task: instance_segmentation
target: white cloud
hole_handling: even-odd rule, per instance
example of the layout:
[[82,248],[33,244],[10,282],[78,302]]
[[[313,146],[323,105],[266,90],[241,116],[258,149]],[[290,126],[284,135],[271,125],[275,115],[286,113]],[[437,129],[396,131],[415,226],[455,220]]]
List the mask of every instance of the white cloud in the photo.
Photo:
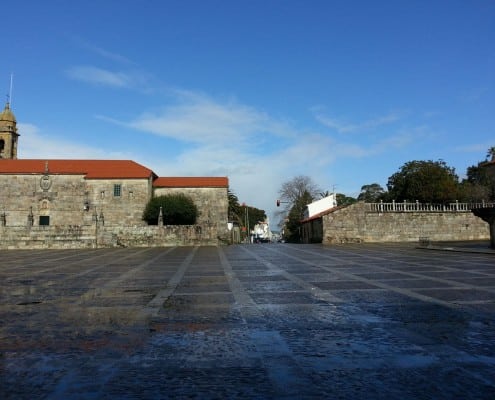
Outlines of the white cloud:
[[35,125],[27,123],[18,123],[18,129],[22,136],[18,151],[19,153],[18,157],[27,159],[31,158],[36,159],[52,158],[53,159],[128,159],[133,156],[120,152],[111,152],[89,146],[57,137],[50,136],[45,134]]
[[372,129],[393,123],[401,119],[401,113],[393,112],[383,116],[381,116],[357,123],[351,123],[327,116],[318,111],[319,112],[315,112],[315,118],[323,125],[328,128],[335,130],[340,133],[350,133],[359,131]]
[[343,122],[336,119],[321,115],[316,115],[316,119],[322,124],[326,127],[329,128],[333,129],[340,133],[345,133],[354,131],[356,129],[356,125],[348,124]]
[[371,149],[371,154],[377,154],[382,153],[388,151],[392,149],[399,149],[404,148],[413,143],[422,140],[426,135],[430,134],[427,127],[420,126],[409,130],[400,130],[396,132],[389,136],[385,137],[373,145]]
[[76,36],[73,39],[77,46],[89,51],[100,56],[101,57],[111,61],[116,62],[123,64],[136,64],[125,56],[95,45],[80,37]]
[[81,81],[97,85],[114,87],[117,88],[127,88],[135,86],[136,77],[128,73],[120,72],[115,72],[91,66],[75,66],[67,69],[67,74],[70,78]]
[[135,64],[135,63],[131,61],[123,55],[112,52],[97,46],[93,46],[89,44],[86,44],[86,47],[90,50],[97,54],[106,59],[124,64]]
[[233,101],[223,103],[217,102],[205,96],[198,95],[180,99],[177,103],[168,106],[159,111],[144,113],[135,120],[128,123],[130,127],[158,135],[193,143],[216,143],[229,144],[246,142],[266,131],[270,134],[276,133],[280,128],[275,121],[271,120],[266,114],[251,107],[239,104]]

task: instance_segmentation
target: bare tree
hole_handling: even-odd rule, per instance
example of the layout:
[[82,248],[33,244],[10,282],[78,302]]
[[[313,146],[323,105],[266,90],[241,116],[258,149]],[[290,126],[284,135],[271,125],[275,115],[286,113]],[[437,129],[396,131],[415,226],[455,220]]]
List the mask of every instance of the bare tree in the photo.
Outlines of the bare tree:
[[318,186],[310,177],[301,175],[293,178],[289,181],[283,183],[279,192],[280,200],[285,201],[289,206],[285,208],[289,208],[306,193],[308,193],[313,199],[317,198],[322,191]]
[[[301,175],[293,178],[287,182],[283,183],[279,191],[279,199],[283,205],[283,209],[275,214],[280,218],[279,224],[280,228],[284,226],[292,210],[292,214],[297,214],[299,219],[301,218],[300,214],[307,204],[317,198],[322,191],[318,186],[310,177]],[[294,210],[295,207],[298,210]]]

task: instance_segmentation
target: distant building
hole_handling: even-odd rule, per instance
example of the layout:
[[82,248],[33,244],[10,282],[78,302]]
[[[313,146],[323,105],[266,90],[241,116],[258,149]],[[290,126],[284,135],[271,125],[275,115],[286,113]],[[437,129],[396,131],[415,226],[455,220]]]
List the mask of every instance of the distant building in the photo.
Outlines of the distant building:
[[254,227],[252,231],[253,240],[256,241],[268,242],[272,240],[272,233],[269,226],[269,220],[268,218],[263,222],[258,222]]

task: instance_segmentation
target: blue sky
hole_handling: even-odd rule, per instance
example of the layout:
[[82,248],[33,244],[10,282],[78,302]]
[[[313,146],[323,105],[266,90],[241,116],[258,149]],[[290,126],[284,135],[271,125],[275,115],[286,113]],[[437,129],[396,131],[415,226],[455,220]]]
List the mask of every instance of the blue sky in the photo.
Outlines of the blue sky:
[[407,161],[442,159],[462,177],[467,167],[484,159],[487,149],[495,144],[495,2],[491,0],[342,1],[211,0],[21,1],[11,2],[2,20],[2,60],[0,64],[0,86],[7,95],[13,73],[12,107],[19,123],[19,158],[130,158],[153,169],[159,176],[228,176],[231,188],[240,200],[272,214],[280,185],[298,175],[309,175],[322,189],[357,196],[362,185],[376,182],[386,187],[387,179]]

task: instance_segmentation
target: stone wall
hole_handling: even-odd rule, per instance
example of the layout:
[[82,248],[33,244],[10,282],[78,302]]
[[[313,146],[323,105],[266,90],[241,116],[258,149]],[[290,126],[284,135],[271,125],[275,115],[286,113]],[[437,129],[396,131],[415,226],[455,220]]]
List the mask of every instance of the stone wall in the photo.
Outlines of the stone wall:
[[222,243],[215,226],[211,225],[177,226],[105,226],[93,224],[92,225],[54,226],[35,226],[31,227],[21,226],[12,227],[6,226],[0,226],[0,249],[58,249],[69,248],[74,249],[112,247],[153,247],[176,246],[209,245],[218,245]]
[[[96,211],[99,216],[103,212],[105,223],[111,225],[148,225],[142,219],[143,212],[148,202],[152,195],[152,188],[150,179],[86,179],[87,191],[90,197],[90,208],[89,213],[92,214]],[[120,194],[118,197],[114,191],[117,184],[120,188]]]
[[[43,189],[41,183],[42,175],[37,174],[27,175],[13,175],[1,174],[0,179],[0,213],[5,213],[7,226],[27,226],[30,213],[33,217],[33,226],[41,225],[40,217],[49,217],[49,225],[66,226],[91,224],[95,211],[99,215],[103,214],[105,220],[110,224],[119,224],[126,225],[135,224],[146,225],[142,220],[142,214],[151,194],[151,182],[147,179],[127,179],[123,180],[103,179],[85,179],[83,175],[49,175],[49,184]],[[120,185],[120,196],[114,196],[114,188],[115,184]]]
[[228,221],[228,202],[227,187],[185,188],[154,188],[154,196],[181,193],[191,198],[197,207],[199,212],[197,224],[202,225],[214,224],[220,235],[224,236],[228,235],[227,223]]
[[150,247],[173,246],[212,245],[219,245],[216,227],[212,225],[188,225],[184,226],[154,226],[132,227],[116,227],[105,229],[98,234],[98,245],[104,247]]
[[323,222],[322,218],[315,218],[303,223],[302,230],[302,239],[303,243],[321,243],[323,238]]
[[432,241],[448,241],[481,240],[489,239],[489,227],[487,223],[476,217],[470,212],[389,212],[381,213],[369,211],[365,203],[358,203],[353,205],[335,210],[335,211],[323,216],[323,243],[368,242],[409,242],[418,241],[420,237],[427,237]]

